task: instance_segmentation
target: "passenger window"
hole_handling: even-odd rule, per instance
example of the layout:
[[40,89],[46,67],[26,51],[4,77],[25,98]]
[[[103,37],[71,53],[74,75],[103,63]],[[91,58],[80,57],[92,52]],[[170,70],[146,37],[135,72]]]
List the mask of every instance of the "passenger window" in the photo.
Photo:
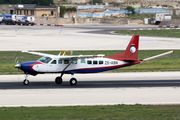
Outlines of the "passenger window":
[[56,60],[54,60],[50,63],[52,64],[56,64]]
[[58,60],[58,64],[62,64],[62,60]]
[[93,61],[93,64],[98,64],[98,62],[97,61]]
[[64,64],[69,64],[69,60],[64,60]]
[[99,61],[99,64],[103,64],[103,61]]
[[88,60],[87,63],[88,64],[92,64],[92,61]]
[[81,63],[86,64],[86,61],[85,60],[81,60]]
[[71,63],[73,64],[77,64],[77,60],[75,60]]

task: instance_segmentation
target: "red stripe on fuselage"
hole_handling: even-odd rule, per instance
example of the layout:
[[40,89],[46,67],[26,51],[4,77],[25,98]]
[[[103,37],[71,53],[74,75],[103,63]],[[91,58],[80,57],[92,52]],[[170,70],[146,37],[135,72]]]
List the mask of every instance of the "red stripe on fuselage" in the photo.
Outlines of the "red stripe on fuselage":
[[33,66],[39,64],[43,64],[40,62],[39,62],[32,64],[30,67],[30,69],[36,72],[38,72],[33,69]]

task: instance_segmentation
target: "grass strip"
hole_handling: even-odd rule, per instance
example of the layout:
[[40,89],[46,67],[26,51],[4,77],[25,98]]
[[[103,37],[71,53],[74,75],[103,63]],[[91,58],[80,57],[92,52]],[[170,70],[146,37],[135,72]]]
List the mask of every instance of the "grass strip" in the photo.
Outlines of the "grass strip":
[[7,107],[1,107],[0,110],[0,119],[5,120],[179,120],[180,118],[180,105],[142,105],[136,104],[138,105],[122,105],[102,106],[82,106],[62,107]]
[[[106,71],[109,72],[143,72],[162,71],[180,71],[180,50],[176,50],[175,53],[165,56],[149,61],[139,64],[136,65],[123,68],[116,69],[111,71]],[[27,61],[34,61],[40,58],[42,56],[33,55],[25,53],[21,53],[20,51],[0,51],[0,75],[10,74],[14,74],[23,73],[22,71],[18,72],[18,69],[14,68],[15,62],[14,62],[16,55],[19,61],[20,60],[22,61],[20,62]],[[106,51],[74,51],[73,55],[77,55],[84,54],[82,55],[100,54],[104,54],[107,56],[119,53],[124,51],[114,50],[108,50]],[[139,59],[143,59],[159,54],[169,51],[170,50],[139,50]],[[59,51],[40,51],[40,52],[57,55],[59,54]]]
[[151,36],[155,36],[170,37],[175,37],[179,38],[180,36],[179,32],[180,34],[180,29],[168,29],[166,30],[123,30],[115,31],[115,33],[121,34],[125,34],[134,35],[132,34],[138,35]]

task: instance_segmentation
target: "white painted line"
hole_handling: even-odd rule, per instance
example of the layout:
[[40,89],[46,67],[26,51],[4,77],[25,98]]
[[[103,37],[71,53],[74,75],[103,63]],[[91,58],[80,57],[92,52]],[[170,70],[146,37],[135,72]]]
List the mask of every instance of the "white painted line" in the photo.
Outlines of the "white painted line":
[[172,104],[176,105],[180,104],[180,102],[143,102],[141,103],[92,103],[76,104],[35,104],[27,105],[29,104],[25,105],[27,104],[19,105],[0,105],[0,107],[23,107],[21,106],[26,107],[49,107],[64,106],[89,106],[104,105],[123,105],[121,104],[126,105],[134,105],[138,104],[147,105],[172,105]]

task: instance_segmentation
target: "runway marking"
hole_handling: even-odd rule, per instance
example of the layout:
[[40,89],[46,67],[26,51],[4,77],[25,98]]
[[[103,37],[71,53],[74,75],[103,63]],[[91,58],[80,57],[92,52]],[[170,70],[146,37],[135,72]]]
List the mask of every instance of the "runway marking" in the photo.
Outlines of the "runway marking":
[[152,42],[154,40],[138,40],[141,41],[149,41],[147,42],[151,41]]

